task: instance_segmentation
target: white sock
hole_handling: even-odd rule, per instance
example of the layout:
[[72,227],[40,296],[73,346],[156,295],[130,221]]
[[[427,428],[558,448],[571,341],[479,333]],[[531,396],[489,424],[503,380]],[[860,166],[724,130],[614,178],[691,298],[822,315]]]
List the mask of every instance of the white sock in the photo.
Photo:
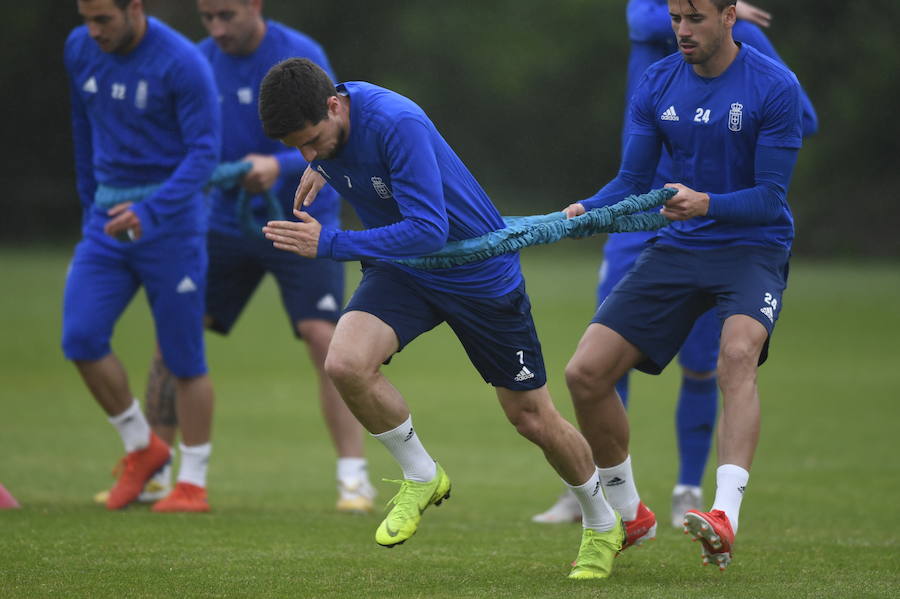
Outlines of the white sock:
[[577,499],[581,507],[583,526],[601,532],[612,530],[616,523],[615,513],[603,494],[599,473],[597,469],[583,485],[573,486],[563,481]]
[[114,425],[121,437],[127,453],[142,449],[149,445],[150,435],[150,428],[143,413],[141,412],[139,401],[135,398],[131,406],[121,413],[117,415],[108,418],[109,422]]
[[208,463],[211,452],[211,443],[207,443],[194,446],[187,446],[180,443],[181,460],[179,473],[177,481],[190,483],[200,487],[206,487],[206,482]]
[[630,454],[622,464],[608,468],[598,468],[605,495],[609,503],[622,517],[626,521],[635,520],[640,500],[632,472]]
[[359,481],[368,481],[367,462],[366,458],[352,457],[339,457],[337,461],[337,479],[340,481],[354,482]]
[[749,479],[749,472],[739,466],[731,464],[726,464],[718,467],[716,472],[717,486],[715,499],[711,510],[721,510],[728,516],[733,532],[737,533],[739,513],[743,495]]
[[702,488],[698,486],[680,484],[676,484],[673,490],[672,495],[680,495],[686,492],[690,492],[694,497],[698,498],[702,498]]
[[397,461],[402,468],[404,479],[420,482],[427,482],[433,480],[436,475],[436,466],[434,461],[425,449],[414,430],[410,416],[406,421],[394,429],[372,436],[380,441]]

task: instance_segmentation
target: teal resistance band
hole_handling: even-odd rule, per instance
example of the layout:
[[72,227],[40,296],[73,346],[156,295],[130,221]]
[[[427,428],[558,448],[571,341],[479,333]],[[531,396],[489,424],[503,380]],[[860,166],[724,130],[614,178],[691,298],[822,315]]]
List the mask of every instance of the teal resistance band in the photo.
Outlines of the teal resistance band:
[[563,212],[523,217],[508,217],[503,220],[508,224],[505,228],[474,238],[449,242],[442,250],[423,257],[397,260],[400,264],[426,270],[448,268],[482,260],[502,254],[516,251],[529,246],[553,243],[565,238],[580,238],[603,232],[614,233],[658,230],[671,222],[661,214],[644,212],[660,206],[677,192],[672,188],[661,188],[639,196],[632,195],[615,204],[590,211],[568,220]]
[[[117,204],[125,202],[140,202],[160,188],[162,184],[154,184],[124,188],[112,187],[100,184],[96,192],[94,202],[101,208],[108,209]],[[236,187],[244,176],[252,167],[251,162],[241,161],[220,163],[211,176],[208,184],[226,190]],[[263,237],[261,228],[255,221],[249,194],[242,188],[239,193],[235,209],[242,230],[246,235]],[[285,220],[284,212],[275,194],[270,190],[263,194],[266,201],[267,217],[272,220]]]

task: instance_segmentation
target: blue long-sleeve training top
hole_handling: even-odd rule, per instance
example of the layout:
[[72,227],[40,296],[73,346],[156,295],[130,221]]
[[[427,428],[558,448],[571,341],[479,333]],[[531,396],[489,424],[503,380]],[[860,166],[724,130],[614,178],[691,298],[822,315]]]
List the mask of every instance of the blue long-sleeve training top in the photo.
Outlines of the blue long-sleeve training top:
[[[228,162],[238,160],[251,153],[273,155],[279,162],[280,174],[272,190],[279,199],[286,217],[293,220],[292,210],[295,191],[307,163],[296,149],[286,149],[279,141],[270,139],[264,134],[258,114],[257,97],[261,81],[272,66],[285,59],[293,57],[307,58],[322,68],[335,80],[330,64],[321,46],[311,38],[276,21],[266,20],[266,35],[255,51],[248,55],[234,55],[223,52],[210,37],[198,42],[198,47],[211,64],[219,93],[222,113],[222,160]],[[235,211],[239,188],[225,191],[216,189],[211,192],[210,228],[215,231],[239,236],[242,230]],[[338,195],[332,188],[324,187],[308,212],[327,227],[338,226],[340,206]],[[251,199],[256,218],[261,228],[268,217],[263,197],[257,195]]]
[[[629,120],[629,108],[634,91],[647,68],[654,63],[678,51],[676,39],[672,29],[667,0],[629,0],[626,10],[630,46],[625,95],[626,104],[624,124],[622,131],[622,146],[624,150]],[[755,48],[763,54],[785,64],[761,28],[744,20],[738,20],[732,29],[734,39]],[[653,231],[610,235],[603,253],[628,252],[638,253],[643,248],[647,240],[655,236]],[[811,100],[801,86],[802,123],[803,137],[811,136],[818,131],[818,117]],[[673,180],[671,158],[664,146],[650,188],[658,188]]]
[[206,211],[204,189],[219,159],[220,137],[219,105],[209,64],[190,41],[157,19],[148,16],[146,33],[136,47],[127,54],[106,53],[91,39],[85,25],[73,30],[65,44],[64,57],[70,85],[77,188],[85,213],[82,232],[86,235],[103,235],[102,228],[108,218],[105,209],[93,204],[97,184],[120,188],[162,184],[158,189],[132,208],[141,220],[144,241],[160,235],[206,231]]
[[783,65],[763,55],[749,45],[742,45],[732,64],[716,78],[702,78],[676,53],[647,68],[632,98],[630,122],[621,167],[615,179],[582,204],[589,209],[612,203],[631,193],[642,193],[650,187],[663,146],[672,157],[671,180],[710,194],[709,215],[672,223],[658,233],[659,243],[705,249],[731,245],[772,245],[790,248],[793,237],[793,219],[785,196],[798,150],[802,143],[800,87],[795,76]]
[[[422,256],[442,248],[446,242],[480,236],[505,226],[501,216],[479,184],[420,107],[400,94],[365,82],[349,82],[338,85],[338,91],[350,98],[350,131],[347,141],[334,158],[310,163],[353,206],[367,230],[352,231],[323,227],[318,246],[319,256],[345,260],[390,259]],[[475,297],[496,297],[510,292],[522,282],[518,253],[503,255],[472,264],[447,269],[424,271],[394,264],[430,288]]]

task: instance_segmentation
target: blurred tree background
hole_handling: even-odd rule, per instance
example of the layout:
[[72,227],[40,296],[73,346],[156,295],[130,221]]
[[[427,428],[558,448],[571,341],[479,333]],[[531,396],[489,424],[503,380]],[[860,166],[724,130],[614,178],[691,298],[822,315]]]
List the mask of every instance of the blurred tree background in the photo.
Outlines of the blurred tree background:
[[[589,195],[616,173],[628,50],[623,0],[494,0],[451,2],[398,0],[323,2],[300,0],[266,0],[266,15],[306,32],[324,46],[340,79],[371,81],[407,95],[420,103],[506,215],[548,212]],[[776,16],[767,34],[802,82],[818,111],[821,131],[802,149],[790,196],[797,223],[796,254],[827,257],[900,257],[900,240],[893,218],[900,216],[896,190],[900,189],[900,122],[893,108],[900,93],[900,50],[896,30],[900,20],[900,2],[889,0],[853,2],[830,0],[758,0]],[[75,0],[35,0],[9,3],[0,30],[3,131],[1,244],[73,241],[79,235],[80,211],[74,188],[67,85],[61,50],[69,30],[80,24]],[[146,9],[198,41],[203,35],[193,0],[145,0]]]

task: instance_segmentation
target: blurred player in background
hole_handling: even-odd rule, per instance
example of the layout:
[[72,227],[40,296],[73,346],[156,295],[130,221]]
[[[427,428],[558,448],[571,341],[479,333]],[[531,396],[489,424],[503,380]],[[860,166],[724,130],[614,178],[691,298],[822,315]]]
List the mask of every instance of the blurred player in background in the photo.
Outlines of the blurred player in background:
[[710,512],[687,511],[684,528],[702,542],[704,561],[725,568],[731,560],[740,507],[759,434],[760,407],[756,381],[758,367],[767,357],[770,337],[781,310],[793,234],[793,219],[785,197],[802,139],[802,93],[796,78],[785,66],[731,37],[737,14],[734,0],[669,0],[668,9],[680,51],[648,67],[632,96],[622,162],[618,175],[591,198],[567,207],[569,217],[651,188],[664,146],[671,156],[673,182],[664,185],[679,190],[660,212],[674,222],[660,231],[599,308],[565,371],[580,427],[591,444],[609,502],[628,521],[643,509],[630,464],[628,420],[614,384],[632,368],[658,374],[678,351],[696,320],[711,307],[722,324],[717,372],[724,401],[718,432],[717,494]]
[[[699,509],[703,504],[701,484],[711,446],[718,401],[716,374],[721,324],[711,310],[698,319],[677,355],[683,372],[675,419],[679,456],[679,469],[677,481],[672,494],[670,520],[673,526],[681,528],[684,515],[689,509]],[[677,42],[672,30],[667,0],[629,0],[627,10],[630,50],[626,86],[626,114],[622,137],[623,149],[627,134],[630,100],[641,76],[651,64],[677,51]],[[630,268],[654,234],[650,232],[610,234],[604,247],[597,298],[598,307]],[[745,2],[737,1],[736,8],[738,20],[733,29],[734,39],[752,46],[767,56],[782,61],[759,26],[769,26],[771,14]],[[577,500],[565,491],[550,509],[533,517],[533,521],[543,523],[578,522],[581,516]],[[642,537],[653,538],[656,516],[646,507],[631,525],[631,542],[636,542]],[[652,185],[656,189],[674,179],[671,157],[664,147]],[[814,134],[818,128],[817,115],[806,93],[801,90],[803,106],[803,137]],[[617,391],[626,407],[628,400],[629,378],[627,374],[615,384]]]
[[[84,208],[83,238],[76,248],[65,285],[62,346],[66,357],[74,362],[85,383],[120,434],[126,450],[117,481],[105,501],[108,509],[119,509],[136,500],[146,481],[170,460],[170,447],[153,433],[130,390],[126,372],[109,345],[114,325],[141,285],[145,289],[153,315],[162,358],[173,373],[184,445],[177,486],[153,506],[153,511],[207,511],[206,472],[211,450],[210,431],[214,397],[205,362],[203,331],[203,307],[207,262],[205,242],[206,210],[203,190],[219,158],[220,113],[210,66],[193,44],[163,23],[145,15],[141,0],[78,0],[78,10],[86,24],[73,30],[65,45],[65,62],[70,80],[75,157],[78,192]],[[118,189],[148,186],[140,202],[118,202]]]
[[[299,152],[265,136],[258,117],[257,98],[260,82],[270,67],[286,57],[307,57],[331,74],[331,67],[322,48],[308,36],[262,16],[262,0],[198,0],[197,6],[203,24],[210,36],[199,43],[200,50],[212,66],[222,108],[222,161],[249,160],[253,167],[243,180],[241,189],[213,189],[208,241],[209,264],[206,299],[206,328],[227,335],[266,273],[271,273],[276,279],[292,331],[305,341],[318,378],[320,405],[337,453],[338,511],[370,512],[375,492],[369,480],[363,452],[362,429],[323,370],[325,357],[344,298],[344,266],[334,260],[305,258],[277,250],[262,236],[261,227],[271,214],[263,192],[275,193],[285,215],[292,211],[295,188],[307,163]],[[171,444],[176,436],[177,421],[171,373],[158,354],[150,371],[147,398],[147,418],[157,434]],[[320,222],[335,228],[339,224],[339,196],[330,188],[323,191],[311,212]],[[170,484],[170,474],[165,470],[149,482],[142,497],[150,499]],[[252,213],[241,215],[238,210],[240,194],[247,194]]]
[[485,381],[494,386],[502,408],[519,433],[542,448],[548,461],[578,497],[584,514],[582,542],[571,578],[606,578],[625,535],[620,520],[605,501],[586,440],[555,409],[547,389],[544,365],[517,254],[506,254],[465,266],[429,271],[399,265],[391,259],[420,256],[441,248],[448,240],[472,238],[503,227],[505,223],[483,190],[419,106],[392,91],[365,82],[347,82],[335,87],[326,73],[309,61],[292,59],[275,66],[265,77],[260,92],[260,113],[267,135],[301,151],[310,163],[298,193],[298,207],[307,207],[325,180],[354,206],[366,230],[348,231],[322,225],[306,212],[294,210],[299,221],[271,221],[264,230],[275,247],[309,257],[322,257],[363,262],[363,278],[339,321],[326,361],[326,369],[355,415],[400,464],[404,475],[391,509],[375,533],[376,543],[389,548],[404,542],[416,532],[424,509],[449,497],[451,485],[445,470],[432,459],[413,427],[409,407],[397,389],[383,375],[380,368],[418,336],[447,321]]

